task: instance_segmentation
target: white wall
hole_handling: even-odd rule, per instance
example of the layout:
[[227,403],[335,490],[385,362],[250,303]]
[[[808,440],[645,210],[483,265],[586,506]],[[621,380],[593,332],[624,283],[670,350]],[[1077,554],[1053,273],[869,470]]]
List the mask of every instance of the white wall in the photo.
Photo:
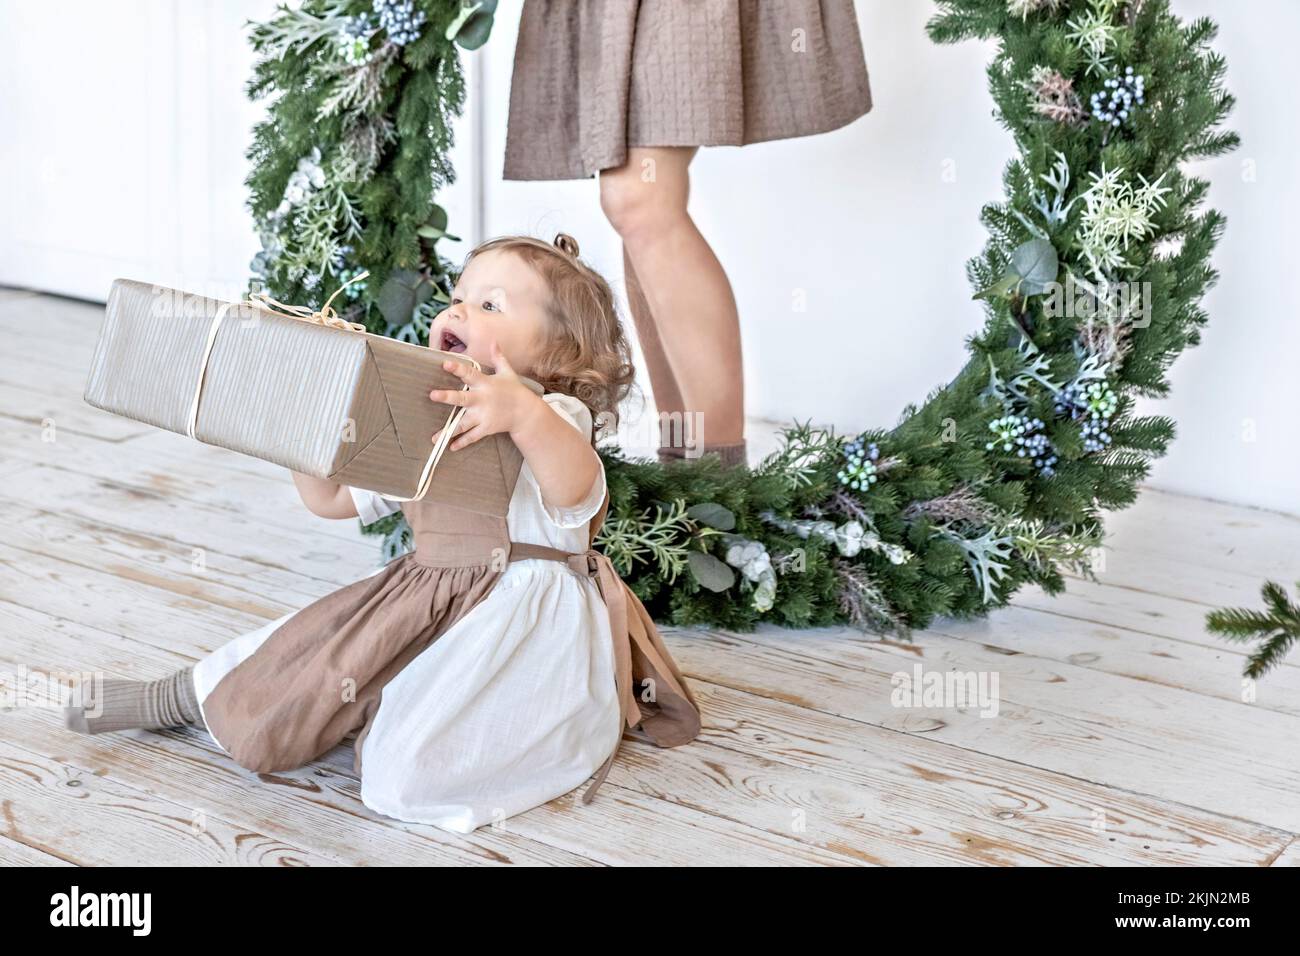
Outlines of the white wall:
[[0,34],[9,39],[0,66],[0,166],[5,170],[5,226],[0,238],[0,282],[104,300],[113,277],[141,278],[202,292],[237,293],[256,243],[244,205],[248,131],[260,110],[245,100],[241,86],[251,70],[252,54],[239,31],[243,19],[272,9],[270,2],[188,3],[164,0],[105,3],[64,0],[37,5],[8,0],[0,6]]
[[[810,417],[846,430],[893,423],[902,407],[951,377],[964,361],[964,339],[982,323],[964,276],[964,262],[984,244],[978,208],[1001,195],[1000,175],[1012,142],[993,120],[983,75],[991,45],[933,46],[923,32],[933,5],[917,0],[857,0],[875,107],[847,128],[820,136],[751,146],[703,149],[693,165],[691,210],[731,276],[742,314],[749,414],[785,421]],[[0,35],[21,38],[0,62],[0,168],[4,168],[5,212],[0,241],[0,282],[102,299],[113,276],[130,275],[212,292],[241,288],[256,243],[243,206],[248,131],[259,112],[241,93],[252,63],[241,23],[270,13],[272,0],[21,3],[0,1]],[[1214,260],[1224,276],[1205,302],[1212,319],[1201,347],[1183,356],[1173,373],[1173,398],[1147,407],[1179,419],[1180,438],[1153,472],[1156,487],[1300,512],[1300,378],[1292,369],[1300,341],[1288,285],[1294,258],[1289,229],[1300,213],[1294,170],[1299,125],[1290,106],[1292,39],[1300,28],[1300,5],[1284,0],[1237,4],[1174,0],[1180,15],[1218,17],[1243,148],[1198,170],[1212,179],[1211,201],[1227,213],[1230,226]],[[458,232],[469,240],[514,231],[575,234],[588,258],[617,281],[621,259],[616,237],[599,212],[596,181],[521,183],[500,180],[513,49],[520,0],[502,0],[495,35],[485,49],[468,57],[473,109],[461,125],[457,164],[462,177],[447,199]],[[810,353],[805,365],[789,367],[795,349]],[[793,310],[801,292],[808,311]]]
[[[0,67],[0,163],[3,203],[0,224],[0,285],[19,285],[103,302],[114,277],[129,277],[233,299],[247,286],[249,261],[260,247],[247,206],[248,149],[253,125],[264,115],[263,104],[250,102],[243,93],[254,63],[245,22],[270,18],[276,0],[57,0],[40,4],[0,0],[0,35],[9,40]],[[472,126],[467,122],[454,161],[468,173],[443,200],[456,223],[473,222],[476,209]]]

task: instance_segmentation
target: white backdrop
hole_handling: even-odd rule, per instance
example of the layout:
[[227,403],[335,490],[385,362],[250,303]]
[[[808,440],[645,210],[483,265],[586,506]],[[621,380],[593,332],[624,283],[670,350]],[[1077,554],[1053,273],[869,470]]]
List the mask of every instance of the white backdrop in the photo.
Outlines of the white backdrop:
[[[693,166],[691,210],[730,274],[743,318],[748,414],[780,421],[809,418],[847,430],[892,423],[903,406],[952,376],[964,360],[963,341],[982,321],[964,277],[964,262],[982,247],[979,206],[1000,196],[1000,174],[1012,145],[993,119],[982,73],[992,47],[979,43],[937,48],[923,33],[933,6],[925,0],[857,0],[875,107],[851,126],[821,136],[751,146],[702,149]],[[0,34],[10,39],[0,66],[0,168],[4,169],[0,284],[47,290],[102,301],[114,276],[129,276],[223,296],[238,294],[257,245],[244,203],[249,130],[261,111],[242,94],[252,63],[243,21],[270,15],[272,0],[51,0],[45,4],[0,0]],[[1237,4],[1173,0],[1181,16],[1215,15],[1243,148],[1200,166],[1230,224],[1215,259],[1223,278],[1205,302],[1212,319],[1201,347],[1185,354],[1173,371],[1173,397],[1147,406],[1179,420],[1179,439],[1152,475],[1155,487],[1300,512],[1300,378],[1294,368],[1300,341],[1288,279],[1295,269],[1291,229],[1300,211],[1295,173],[1299,125],[1290,104],[1292,39],[1300,29],[1300,4],[1284,0]],[[456,232],[470,241],[512,231],[575,234],[586,256],[621,286],[619,243],[600,213],[595,180],[552,183],[503,182],[501,173],[512,58],[520,0],[502,0],[495,34],[484,50],[466,57],[472,106],[460,125],[456,160],[461,179],[445,198]]]

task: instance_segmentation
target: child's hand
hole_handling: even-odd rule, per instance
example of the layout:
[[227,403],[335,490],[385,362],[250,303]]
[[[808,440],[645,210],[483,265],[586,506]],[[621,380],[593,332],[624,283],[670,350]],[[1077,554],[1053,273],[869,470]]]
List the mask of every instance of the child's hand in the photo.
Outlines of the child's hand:
[[[512,432],[535,414],[538,396],[522,383],[495,341],[491,345],[491,363],[495,368],[495,374],[489,375],[467,364],[450,360],[444,361],[444,368],[456,375],[469,385],[469,390],[434,389],[429,393],[432,400],[465,407],[449,450],[457,450],[490,435],[502,432]],[[435,443],[442,431],[433,435]]]

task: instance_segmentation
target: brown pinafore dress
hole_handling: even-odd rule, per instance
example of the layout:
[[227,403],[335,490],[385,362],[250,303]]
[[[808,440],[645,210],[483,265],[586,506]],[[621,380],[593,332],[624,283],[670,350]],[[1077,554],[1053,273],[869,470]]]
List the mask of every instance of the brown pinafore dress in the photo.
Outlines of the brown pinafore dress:
[[[242,766],[262,773],[304,766],[356,732],[355,767],[361,773],[365,739],[378,710],[384,685],[488,595],[509,562],[531,557],[563,561],[575,572],[595,579],[609,614],[621,724],[626,734],[669,748],[696,738],[700,728],[699,708],[644,606],[626,586],[607,557],[590,546],[608,510],[609,491],[588,528],[589,550],[572,553],[540,545],[510,541],[506,517],[509,501],[495,503],[486,513],[430,499],[404,502],[401,507],[413,532],[414,550],[390,562],[378,572],[325,596],[289,617],[247,657],[223,675],[201,703],[204,721],[215,740]],[[588,802],[607,774],[618,748],[618,742],[582,799]],[[503,487],[512,490],[520,468],[515,458],[512,478]]]
[[824,133],[844,126],[871,110],[872,96],[854,0],[525,0],[521,15],[511,83],[503,177],[508,180],[583,179],[626,162],[629,147],[742,145]]

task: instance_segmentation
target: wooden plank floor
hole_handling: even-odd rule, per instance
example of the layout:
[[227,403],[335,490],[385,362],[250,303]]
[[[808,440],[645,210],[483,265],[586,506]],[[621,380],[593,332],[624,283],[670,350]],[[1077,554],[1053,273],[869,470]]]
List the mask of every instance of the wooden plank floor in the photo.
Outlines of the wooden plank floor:
[[[1136,507],[1115,516],[1100,582],[1076,580],[1060,599],[1028,591],[986,621],[943,623],[904,644],[847,631],[664,632],[705,710],[705,731],[696,743],[666,752],[628,741],[597,800],[583,807],[573,794],[465,837],[379,817],[361,803],[349,744],[293,773],[253,775],[232,764],[202,731],[135,732],[88,738],[66,732],[53,708],[27,705],[0,715],[0,863],[11,864],[820,864],[1141,864],[1300,865],[1300,654],[1243,697],[1242,652],[1204,633],[1203,613],[1218,604],[1255,604],[1263,577],[1292,582],[1300,575],[1300,518],[1147,491]],[[305,512],[284,470],[100,412],[81,400],[103,308],[18,290],[0,290],[0,480],[0,675],[11,684],[48,670],[155,678],[362,575],[376,565],[378,547],[350,521],[330,522]],[[971,707],[912,709],[891,705],[891,676],[919,666],[928,672],[976,672],[999,680],[996,717]],[[772,443],[772,429],[754,427],[755,455]]]

